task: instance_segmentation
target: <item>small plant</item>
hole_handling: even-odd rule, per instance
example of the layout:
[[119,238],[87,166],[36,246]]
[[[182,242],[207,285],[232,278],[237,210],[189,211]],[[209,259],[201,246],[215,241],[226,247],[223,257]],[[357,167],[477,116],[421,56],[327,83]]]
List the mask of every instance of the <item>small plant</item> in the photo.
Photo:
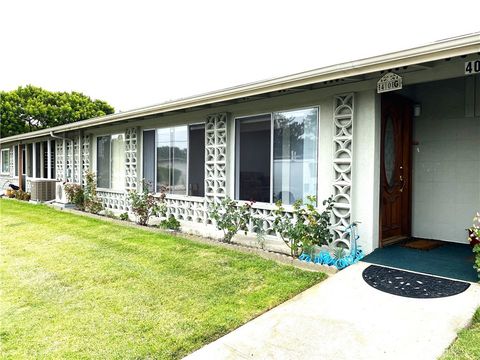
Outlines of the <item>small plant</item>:
[[122,212],[119,216],[119,219],[124,221],[128,221],[129,219],[129,217],[128,212],[124,212],[123,214]]
[[209,213],[210,218],[214,220],[218,229],[222,230],[224,234],[223,241],[229,243],[230,243],[234,235],[239,231],[244,231],[246,235],[248,229],[248,225],[251,217],[250,213],[251,203],[244,203],[243,205],[239,205],[236,201],[227,197],[222,199],[220,203],[214,204],[211,207]]
[[469,233],[469,239],[470,243],[473,247],[473,251],[475,255],[475,261],[474,266],[477,270],[479,278],[480,280],[480,212],[477,212],[474,218],[473,219],[473,223],[471,227],[467,229]]
[[107,209],[107,210],[104,211],[104,216],[109,217],[107,218],[117,219],[117,217],[113,212],[113,211]]
[[342,259],[345,255],[345,249],[342,247],[335,247],[333,253],[333,257],[338,260],[338,259]]
[[24,191],[20,189],[15,191],[14,192],[14,198],[18,199],[19,200],[25,201],[29,201],[31,197],[31,194],[28,192],[24,192]]
[[101,201],[97,196],[95,174],[91,171],[87,171],[85,174],[85,178],[86,182],[84,192],[84,207],[86,211],[95,214],[97,214],[104,209]]
[[308,251],[313,252],[314,247],[330,243],[332,235],[330,231],[330,225],[331,213],[333,206],[333,196],[322,202],[326,209],[320,212],[316,205],[316,196],[308,196],[305,205],[300,199],[293,204],[293,212],[292,217],[287,216],[281,202],[277,202],[277,208],[274,212],[274,219],[272,228],[282,239],[286,245],[290,248],[292,256],[297,257],[304,251]]
[[128,193],[128,197],[131,205],[132,211],[135,215],[137,220],[135,221],[140,225],[147,226],[150,217],[155,216],[161,215],[166,212],[165,197],[164,189],[161,193],[160,197],[155,197],[153,194],[149,193],[148,184],[144,181],[142,181],[142,185],[143,191],[139,192],[132,190]]
[[65,183],[64,188],[67,198],[69,202],[74,204],[76,208],[80,210],[84,210],[85,209],[84,204],[85,197],[84,195],[84,191],[81,185],[73,183]]
[[264,220],[260,218],[252,218],[253,228],[253,229],[256,234],[256,238],[257,242],[261,249],[265,249],[266,238],[267,230],[264,226]]
[[473,219],[473,225],[469,228],[467,230],[469,234],[468,236],[468,240],[469,240],[471,245],[473,246],[477,244],[480,244],[480,212],[477,212],[474,218]]
[[181,226],[179,221],[171,214],[170,214],[168,218],[161,221],[159,225],[160,228],[167,229],[177,231],[179,231]]

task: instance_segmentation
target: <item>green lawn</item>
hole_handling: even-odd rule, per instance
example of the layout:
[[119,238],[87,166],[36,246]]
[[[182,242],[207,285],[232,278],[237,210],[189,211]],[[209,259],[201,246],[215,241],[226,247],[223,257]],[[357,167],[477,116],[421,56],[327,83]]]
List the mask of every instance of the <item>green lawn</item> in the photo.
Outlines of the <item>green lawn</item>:
[[458,335],[458,337],[451,347],[447,350],[441,359],[444,360],[455,360],[459,359],[472,360],[476,360],[480,359],[480,307],[474,315],[472,325],[468,328],[461,331]]
[[258,257],[156,233],[55,210],[45,206],[0,199],[0,357],[13,359],[30,358],[179,358],[212,341],[323,279],[323,274],[303,271],[262,259]]

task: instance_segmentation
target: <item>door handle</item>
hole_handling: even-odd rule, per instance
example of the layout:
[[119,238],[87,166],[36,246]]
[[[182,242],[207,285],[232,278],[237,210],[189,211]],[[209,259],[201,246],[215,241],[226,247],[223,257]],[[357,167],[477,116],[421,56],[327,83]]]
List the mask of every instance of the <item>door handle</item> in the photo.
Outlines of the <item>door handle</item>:
[[400,193],[401,192],[403,192],[405,186],[405,182],[403,176],[403,166],[400,166],[400,170],[401,172],[399,178],[399,179],[401,183]]

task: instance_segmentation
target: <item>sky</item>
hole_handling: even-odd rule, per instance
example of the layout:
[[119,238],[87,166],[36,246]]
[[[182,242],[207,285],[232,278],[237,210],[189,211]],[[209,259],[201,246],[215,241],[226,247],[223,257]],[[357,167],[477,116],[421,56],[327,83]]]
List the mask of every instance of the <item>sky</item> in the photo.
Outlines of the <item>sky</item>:
[[119,112],[246,83],[281,76],[413,47],[451,37],[480,31],[478,0],[438,1],[405,0],[399,1],[349,1],[260,0],[222,1],[199,0],[195,1],[105,0],[17,0],[13,1],[1,0],[0,5],[0,90],[8,91],[29,84],[53,91],[79,91],[91,97],[107,101]]

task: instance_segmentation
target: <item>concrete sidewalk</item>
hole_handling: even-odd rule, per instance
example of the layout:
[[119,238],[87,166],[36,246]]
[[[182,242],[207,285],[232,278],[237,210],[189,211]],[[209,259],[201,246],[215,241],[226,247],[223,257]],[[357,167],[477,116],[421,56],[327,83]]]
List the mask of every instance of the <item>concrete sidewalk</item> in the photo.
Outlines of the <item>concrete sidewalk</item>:
[[186,359],[334,359],[389,359],[437,359],[456,337],[456,332],[468,324],[476,308],[480,306],[480,285],[472,284],[467,291],[455,296],[436,299],[415,299],[396,296],[379,291],[366,284],[362,278],[362,271],[371,264],[361,262],[344,270],[210,344],[189,355]]

